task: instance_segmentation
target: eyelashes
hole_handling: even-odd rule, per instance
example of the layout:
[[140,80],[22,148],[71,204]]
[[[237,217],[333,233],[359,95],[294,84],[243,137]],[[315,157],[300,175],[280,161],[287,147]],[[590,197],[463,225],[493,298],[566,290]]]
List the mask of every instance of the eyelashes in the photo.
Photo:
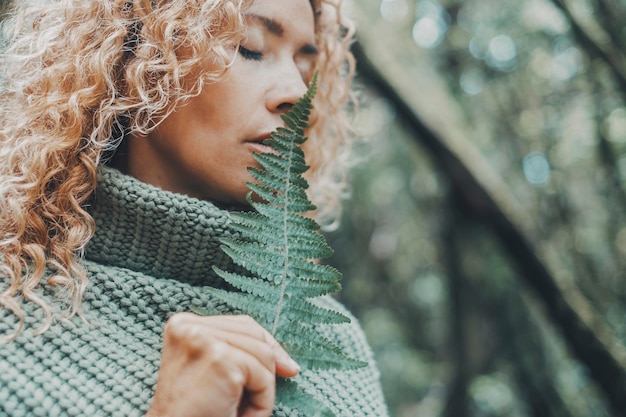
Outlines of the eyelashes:
[[[298,57],[294,58],[296,63],[303,80],[308,84],[312,77],[316,63],[315,63],[314,59],[318,54],[308,54],[307,57],[301,58],[301,62]],[[238,53],[246,60],[257,62],[260,62],[264,60],[264,53],[260,51],[251,50],[247,48],[240,44],[238,47]]]
[[249,50],[241,45],[239,45],[238,51],[243,58],[249,60],[256,61],[260,61],[263,59],[263,55],[261,52]]

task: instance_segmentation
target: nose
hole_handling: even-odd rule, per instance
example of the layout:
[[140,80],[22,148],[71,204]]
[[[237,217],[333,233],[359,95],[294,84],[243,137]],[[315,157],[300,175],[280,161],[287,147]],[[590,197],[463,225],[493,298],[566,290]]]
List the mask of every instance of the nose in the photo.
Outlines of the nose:
[[275,113],[283,114],[290,110],[293,106],[307,91],[307,86],[298,68],[294,62],[285,67],[282,71],[276,71],[274,78],[274,82],[267,96],[266,105],[270,112]]

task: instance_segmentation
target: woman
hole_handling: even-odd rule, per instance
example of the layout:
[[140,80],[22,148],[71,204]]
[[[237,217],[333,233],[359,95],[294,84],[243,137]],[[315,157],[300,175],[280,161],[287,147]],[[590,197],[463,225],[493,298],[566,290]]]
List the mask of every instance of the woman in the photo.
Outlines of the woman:
[[[349,99],[348,87],[353,70],[348,47],[352,33],[333,1],[285,0],[52,0],[18,0],[5,23],[4,83],[0,109],[0,267],[0,331],[6,340],[0,346],[0,415],[270,416],[274,405],[275,376],[294,377],[300,369],[272,336],[249,317],[230,315],[227,307],[211,298],[201,287],[222,285],[211,267],[233,268],[219,248],[219,238],[229,235],[227,210],[244,204],[253,152],[267,150],[261,142],[282,123],[280,118],[303,93],[314,71],[319,71],[321,85],[315,102],[316,112],[306,151],[311,170],[311,196],[320,208],[314,215],[326,225],[336,220],[349,141],[343,108]],[[370,363],[370,367],[350,372],[302,372],[302,385],[313,395],[324,399],[338,416],[382,416],[387,415],[371,353],[357,324],[341,329],[320,329],[352,356]],[[195,307],[209,308],[215,315],[203,318],[188,312]],[[328,298],[328,308],[344,309]]]

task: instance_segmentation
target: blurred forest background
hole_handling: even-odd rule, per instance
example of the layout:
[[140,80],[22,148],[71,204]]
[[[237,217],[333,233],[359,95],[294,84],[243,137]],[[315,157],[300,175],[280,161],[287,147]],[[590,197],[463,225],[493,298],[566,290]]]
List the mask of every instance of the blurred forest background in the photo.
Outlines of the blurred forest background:
[[331,260],[344,274],[342,299],[362,321],[379,363],[386,395],[393,417],[559,417],[626,416],[626,0],[352,0],[345,11],[357,21],[358,90],[362,104],[356,121],[357,130],[366,140],[357,148],[364,161],[354,171],[353,197],[340,229],[329,236],[336,253]]

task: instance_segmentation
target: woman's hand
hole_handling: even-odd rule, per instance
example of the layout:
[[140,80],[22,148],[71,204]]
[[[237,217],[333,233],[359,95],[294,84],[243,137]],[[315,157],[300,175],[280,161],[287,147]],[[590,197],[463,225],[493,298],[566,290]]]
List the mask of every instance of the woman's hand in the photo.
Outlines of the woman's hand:
[[290,377],[297,375],[299,367],[280,346],[271,334],[249,316],[213,316],[203,317],[188,313],[178,313],[169,319],[164,329],[162,357],[154,399],[146,417],[268,417],[272,413],[275,397],[275,376]]

